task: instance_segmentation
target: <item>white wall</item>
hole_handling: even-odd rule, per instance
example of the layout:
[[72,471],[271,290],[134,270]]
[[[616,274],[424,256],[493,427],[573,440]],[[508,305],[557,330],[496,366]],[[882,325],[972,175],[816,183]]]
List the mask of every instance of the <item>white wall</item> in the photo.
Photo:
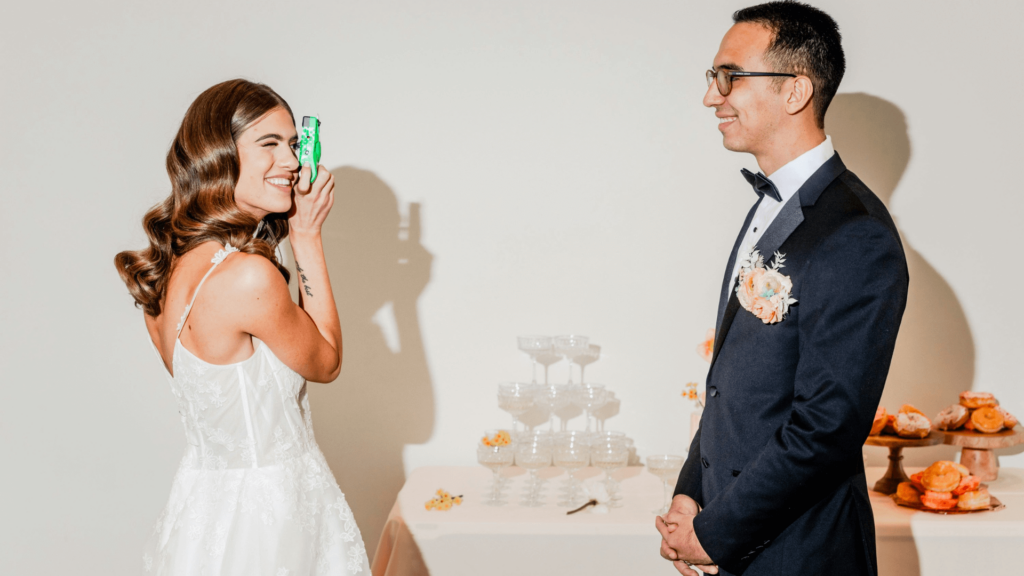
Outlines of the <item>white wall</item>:
[[[313,395],[318,437],[372,547],[406,466],[473,464],[472,445],[484,429],[509,423],[493,397],[497,381],[529,378],[529,366],[513,340],[518,333],[584,333],[604,348],[605,357],[587,372],[619,393],[623,411],[608,425],[633,435],[642,454],[684,451],[691,406],[678,396],[686,380],[702,380],[707,366],[693,350],[714,319],[720,280],[732,241],[754,196],[737,172],[753,160],[722,149],[712,112],[701,107],[705,72],[739,2],[447,1],[427,2],[333,2],[23,3],[3,9],[0,160],[2,169],[0,331],[0,572],[7,574],[129,574],[137,570],[140,547],[164,502],[183,443],[176,408],[137,311],[111,265],[116,251],[143,246],[140,216],[169,191],[163,158],[187,106],[205,87],[238,75],[267,83],[288,99],[297,114],[319,113],[323,120],[324,163],[339,175],[339,198],[326,239],[349,349],[343,378]],[[911,401],[933,414],[963,389],[992,390],[1011,411],[1024,414],[1024,394],[1019,385],[1022,314],[1015,291],[1024,281],[1016,252],[1022,208],[1019,167],[1024,77],[1017,28],[1024,6],[1014,2],[821,2],[842,26],[849,68],[827,128],[848,165],[886,198],[905,239],[911,266],[911,299],[884,403],[892,408]],[[422,204],[423,253],[397,240],[399,219],[412,202]],[[402,350],[393,353],[378,324],[397,330]],[[1024,466],[1020,447],[1003,452],[1003,466]],[[942,447],[907,460],[951,454]]]

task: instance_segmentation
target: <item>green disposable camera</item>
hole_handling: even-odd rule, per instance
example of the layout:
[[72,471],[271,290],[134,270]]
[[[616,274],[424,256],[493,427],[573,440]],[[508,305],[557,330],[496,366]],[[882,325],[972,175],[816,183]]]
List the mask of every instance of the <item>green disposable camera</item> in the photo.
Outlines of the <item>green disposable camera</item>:
[[302,120],[302,125],[299,146],[299,158],[300,167],[307,164],[311,169],[311,174],[310,183],[314,182],[317,177],[319,163],[321,155],[321,148],[319,138],[319,132],[320,122],[316,116],[304,116]]

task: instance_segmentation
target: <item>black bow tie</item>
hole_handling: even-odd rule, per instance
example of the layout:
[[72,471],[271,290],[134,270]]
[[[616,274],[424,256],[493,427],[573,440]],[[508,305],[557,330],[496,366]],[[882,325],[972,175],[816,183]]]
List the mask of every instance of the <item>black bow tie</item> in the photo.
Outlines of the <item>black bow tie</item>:
[[780,203],[782,202],[782,197],[774,183],[764,175],[760,173],[753,173],[744,168],[740,170],[743,176],[753,188],[759,197],[766,195]]

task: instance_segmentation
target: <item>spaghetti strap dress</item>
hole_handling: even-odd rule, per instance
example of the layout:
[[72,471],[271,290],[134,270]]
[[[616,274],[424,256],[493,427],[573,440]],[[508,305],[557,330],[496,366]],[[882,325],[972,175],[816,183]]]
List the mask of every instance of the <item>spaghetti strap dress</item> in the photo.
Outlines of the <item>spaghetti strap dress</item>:
[[173,376],[164,370],[177,401],[187,442],[184,456],[173,480],[170,496],[151,533],[142,556],[144,574],[158,576],[340,576],[370,572],[362,538],[350,508],[314,438],[305,379],[278,359],[262,341],[247,360],[225,365],[207,363],[186,349],[178,338],[206,278],[236,249],[228,245],[214,256],[212,266],[200,282],[179,323],[173,353]]

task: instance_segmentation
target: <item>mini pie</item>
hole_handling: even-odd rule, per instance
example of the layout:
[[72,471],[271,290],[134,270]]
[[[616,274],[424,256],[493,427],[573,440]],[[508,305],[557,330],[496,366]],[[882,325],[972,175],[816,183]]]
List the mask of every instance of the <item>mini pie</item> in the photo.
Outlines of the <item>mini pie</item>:
[[999,404],[993,394],[985,392],[977,392],[965,391],[960,394],[960,404],[969,409],[975,409],[985,407],[993,407]]
[[956,508],[958,504],[958,499],[952,496],[951,492],[944,492],[926,490],[920,498],[923,505],[928,508],[946,510]]
[[977,431],[985,433],[994,433],[999,432],[1003,427],[1004,419],[1001,413],[994,407],[983,407],[973,411],[971,415],[971,421]]
[[990,493],[984,488],[977,489],[979,490],[967,492],[959,496],[957,507],[964,510],[973,510],[986,508],[991,505]]
[[913,406],[909,404],[903,404],[899,410],[898,413],[902,414],[906,414],[915,413],[920,415],[925,416],[925,414]]
[[869,434],[871,436],[879,435],[881,433],[888,421],[888,416],[885,408],[880,405],[876,411],[871,430]]
[[930,433],[931,423],[925,416],[915,412],[905,413],[901,413],[896,416],[894,425],[897,434],[902,437],[913,438],[924,438]]
[[898,498],[903,501],[911,503],[920,503],[922,491],[918,490],[912,482],[902,482],[898,484],[896,493]]
[[980,478],[972,475],[963,475],[959,485],[952,491],[954,495],[959,495],[978,490],[980,485]]
[[935,419],[935,425],[938,430],[955,430],[963,426],[970,419],[970,413],[968,409],[960,404],[953,404],[938,414]]
[[928,492],[935,492],[950,493],[960,485],[962,475],[956,464],[950,461],[937,461],[924,470],[921,479],[921,483]]
[[1003,426],[1008,429],[1013,429],[1019,422],[1017,418],[1001,407],[997,406],[996,409],[1004,418]]

